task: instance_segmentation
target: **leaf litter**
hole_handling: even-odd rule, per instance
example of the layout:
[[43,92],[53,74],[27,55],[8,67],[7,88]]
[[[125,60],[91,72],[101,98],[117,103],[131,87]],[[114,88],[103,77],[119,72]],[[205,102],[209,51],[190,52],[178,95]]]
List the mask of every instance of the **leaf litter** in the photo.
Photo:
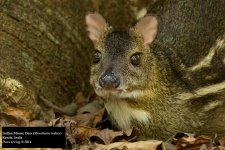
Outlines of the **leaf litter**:
[[[134,128],[121,131],[114,129],[108,118],[106,111],[103,107],[103,104],[100,98],[93,93],[88,96],[88,98],[85,98],[82,93],[78,93],[74,99],[73,104],[75,109],[76,115],[67,115],[57,111],[53,109],[55,112],[55,114],[59,113],[60,115],[57,116],[49,121],[41,120],[30,120],[30,116],[29,112],[18,108],[9,107],[2,112],[0,112],[0,127],[7,126],[23,126],[27,127],[31,126],[42,127],[40,126],[61,127],[66,127],[66,142],[67,148],[71,149],[90,150],[94,149],[99,150],[139,150],[173,150],[171,149],[180,150],[225,150],[225,136],[217,141],[210,137],[202,135],[197,137],[192,134],[184,133],[177,133],[174,137],[170,142],[166,142],[154,140],[149,140],[143,141],[139,140],[140,136],[138,130]],[[59,149],[48,149],[50,148],[43,149],[36,149],[38,150],[61,150]],[[16,148],[11,150],[17,150]],[[0,132],[1,135],[1,129]]]

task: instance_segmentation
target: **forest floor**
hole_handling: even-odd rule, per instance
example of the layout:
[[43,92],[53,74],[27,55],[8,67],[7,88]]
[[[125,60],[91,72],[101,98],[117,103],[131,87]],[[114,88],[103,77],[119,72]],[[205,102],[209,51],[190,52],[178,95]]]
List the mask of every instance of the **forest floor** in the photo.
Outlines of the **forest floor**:
[[[17,126],[38,127],[42,126],[57,127],[66,127],[66,149],[81,150],[90,150],[94,149],[99,150],[138,150],[136,149],[145,150],[212,150],[225,150],[225,137],[220,139],[214,137],[210,137],[203,135],[197,137],[193,134],[189,133],[174,133],[174,136],[167,140],[167,141],[149,140],[142,141],[138,140],[139,134],[138,129],[129,129],[122,131],[117,130],[113,128],[108,118],[109,118],[103,106],[100,98],[94,94],[90,94],[86,99],[82,93],[78,93],[73,104],[77,106],[76,115],[69,116],[58,112],[54,111],[54,119],[46,121],[42,120],[30,120],[29,113],[23,110],[16,108],[10,107],[4,110],[4,112],[0,112],[0,126]],[[55,148],[37,148],[37,150],[61,150],[61,148],[53,149]],[[0,127],[0,148],[2,145],[2,139],[1,133],[2,131]],[[20,148],[9,149],[12,150],[17,150]],[[26,148],[26,150],[30,150],[34,148]],[[46,98],[41,100],[46,101]]]

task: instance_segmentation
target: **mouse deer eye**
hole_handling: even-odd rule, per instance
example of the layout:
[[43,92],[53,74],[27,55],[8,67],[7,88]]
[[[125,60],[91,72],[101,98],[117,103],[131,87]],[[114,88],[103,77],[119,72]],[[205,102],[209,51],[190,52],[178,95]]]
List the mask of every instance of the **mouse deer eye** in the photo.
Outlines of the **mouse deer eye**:
[[102,55],[100,51],[96,50],[94,50],[93,57],[93,63],[95,64],[99,63],[99,62],[101,59]]
[[131,64],[136,67],[139,67],[141,63],[141,53],[139,52],[135,53],[130,57]]

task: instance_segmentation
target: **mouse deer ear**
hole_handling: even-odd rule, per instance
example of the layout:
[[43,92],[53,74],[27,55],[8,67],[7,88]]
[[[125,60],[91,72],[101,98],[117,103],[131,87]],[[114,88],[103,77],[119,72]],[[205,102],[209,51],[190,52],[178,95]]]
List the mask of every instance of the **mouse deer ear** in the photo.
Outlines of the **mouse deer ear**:
[[87,27],[87,31],[89,31],[89,37],[93,42],[94,44],[99,41],[101,34],[103,33],[107,26],[107,24],[105,20],[100,14],[96,13],[88,13],[86,16],[85,20],[86,22]]
[[146,16],[140,20],[135,26],[136,31],[139,33],[143,41],[143,43],[145,47],[150,44],[152,43],[155,38],[157,34],[158,26],[158,22],[156,17],[152,16]]

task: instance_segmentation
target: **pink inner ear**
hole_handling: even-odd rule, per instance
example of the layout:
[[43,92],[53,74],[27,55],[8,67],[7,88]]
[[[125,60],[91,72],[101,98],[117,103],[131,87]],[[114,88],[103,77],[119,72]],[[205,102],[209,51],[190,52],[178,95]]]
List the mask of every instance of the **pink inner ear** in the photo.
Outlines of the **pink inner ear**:
[[158,21],[157,21],[156,17],[152,16],[147,16],[142,19],[136,24],[135,28],[137,31],[141,36],[142,37],[144,46],[146,46],[152,43],[156,36],[157,32],[158,25]]
[[100,14],[94,13],[90,13],[86,15],[86,19],[87,29],[89,32],[89,37],[94,43],[98,41],[102,33],[107,26],[107,24],[105,20]]

